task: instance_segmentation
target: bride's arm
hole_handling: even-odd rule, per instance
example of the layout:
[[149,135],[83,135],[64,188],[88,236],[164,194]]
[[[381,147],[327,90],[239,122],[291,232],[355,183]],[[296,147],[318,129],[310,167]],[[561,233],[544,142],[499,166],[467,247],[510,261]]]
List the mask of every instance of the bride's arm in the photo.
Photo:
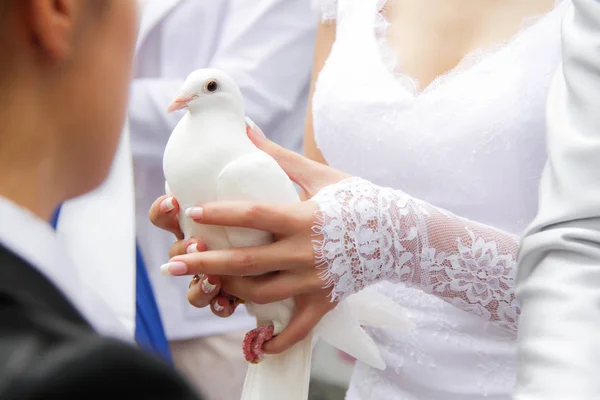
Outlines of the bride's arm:
[[308,158],[326,165],[326,161],[317,146],[314,137],[312,111],[312,100],[317,79],[328,57],[335,39],[336,26],[334,22],[322,21],[319,25],[317,32],[313,65],[313,69],[311,83],[309,98],[308,109],[306,118],[304,144],[304,155]]
[[379,187],[363,179],[351,178],[325,188],[311,199],[319,204],[319,217],[314,231],[324,237],[315,243],[315,251],[323,277],[332,288],[333,298],[342,298],[380,281],[401,282],[441,298],[463,310],[499,324],[516,332],[519,309],[515,299],[515,280],[518,237],[488,226],[460,217],[410,196],[402,191]]

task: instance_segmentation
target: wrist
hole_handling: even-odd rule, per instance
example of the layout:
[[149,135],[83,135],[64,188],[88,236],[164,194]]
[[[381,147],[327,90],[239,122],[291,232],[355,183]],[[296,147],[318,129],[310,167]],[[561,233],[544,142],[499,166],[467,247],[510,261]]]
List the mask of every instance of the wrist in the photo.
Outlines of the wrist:
[[367,286],[380,280],[383,258],[371,256],[382,252],[378,229],[378,225],[369,222],[377,222],[379,187],[361,178],[352,177],[326,187],[316,194],[312,199],[319,206],[315,214],[313,233],[318,238],[313,241],[313,247],[317,268],[326,287],[331,287],[331,300],[340,300],[349,295],[358,292]]

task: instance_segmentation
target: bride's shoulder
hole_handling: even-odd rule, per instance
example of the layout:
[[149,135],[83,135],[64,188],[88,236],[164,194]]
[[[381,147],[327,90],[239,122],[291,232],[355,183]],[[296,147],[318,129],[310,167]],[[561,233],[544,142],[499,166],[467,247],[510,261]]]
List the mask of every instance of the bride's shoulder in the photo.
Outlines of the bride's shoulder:
[[322,21],[331,21],[336,19],[337,10],[337,6],[338,0],[312,0],[313,6],[320,11]]

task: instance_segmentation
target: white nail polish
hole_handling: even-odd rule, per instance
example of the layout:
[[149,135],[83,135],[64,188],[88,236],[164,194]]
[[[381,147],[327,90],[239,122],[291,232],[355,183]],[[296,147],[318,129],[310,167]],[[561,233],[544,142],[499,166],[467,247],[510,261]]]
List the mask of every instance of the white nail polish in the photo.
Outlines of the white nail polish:
[[247,125],[253,133],[261,138],[266,139],[266,137],[263,131],[248,117],[246,117],[246,123]]
[[215,311],[220,312],[224,310],[224,306],[220,305],[218,301],[216,301],[213,303],[213,307]]
[[198,252],[198,248],[196,243],[191,243],[186,249],[186,254],[196,253]]
[[246,116],[245,119],[245,121],[248,127],[254,130],[256,128],[256,124],[249,118],[251,117]]
[[213,292],[215,290],[216,286],[217,285],[212,284],[207,280],[209,279],[206,279],[202,281],[202,290],[205,294],[209,294]]
[[185,214],[188,218],[193,219],[195,220],[200,219],[203,217],[203,209],[200,207],[190,207],[185,210]]
[[175,276],[185,275],[187,272],[187,266],[184,262],[178,261],[172,261],[164,264],[160,267],[160,271],[161,275],[166,276],[170,275]]
[[175,207],[173,201],[173,197],[168,197],[162,201],[160,206],[163,212],[167,212],[172,211]]
[[170,276],[169,269],[169,265],[168,263],[166,264],[161,265],[160,270],[160,274],[163,276]]

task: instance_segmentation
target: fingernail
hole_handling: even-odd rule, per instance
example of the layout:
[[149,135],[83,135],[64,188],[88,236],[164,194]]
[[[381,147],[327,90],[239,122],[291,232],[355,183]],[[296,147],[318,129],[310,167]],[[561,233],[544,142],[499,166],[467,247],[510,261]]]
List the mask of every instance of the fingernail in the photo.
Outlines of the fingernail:
[[185,214],[187,217],[195,220],[197,219],[201,219],[203,214],[203,209],[200,207],[193,207],[186,209]]
[[256,134],[260,137],[265,138],[264,132],[260,129],[257,126],[250,118],[251,117],[247,117],[245,118],[246,122],[246,125]]
[[205,294],[209,294],[213,292],[215,290],[216,286],[215,284],[211,284],[207,277],[202,283],[202,290]]
[[183,275],[187,273],[187,266],[184,262],[177,261],[171,262],[164,264],[160,267],[161,275],[166,276],[170,275],[174,276]]
[[187,245],[186,252],[188,254],[195,253],[199,252],[198,247],[199,246],[195,243],[193,243],[188,246]]
[[215,311],[219,312],[223,311],[225,307],[221,305],[218,301],[216,301],[213,303],[213,307]]
[[165,213],[167,213],[171,211],[175,208],[173,201],[174,200],[173,197],[169,197],[165,199],[160,203],[160,210]]
[[256,128],[256,124],[254,123],[250,117],[246,116],[245,119],[246,124],[250,129],[254,129]]

